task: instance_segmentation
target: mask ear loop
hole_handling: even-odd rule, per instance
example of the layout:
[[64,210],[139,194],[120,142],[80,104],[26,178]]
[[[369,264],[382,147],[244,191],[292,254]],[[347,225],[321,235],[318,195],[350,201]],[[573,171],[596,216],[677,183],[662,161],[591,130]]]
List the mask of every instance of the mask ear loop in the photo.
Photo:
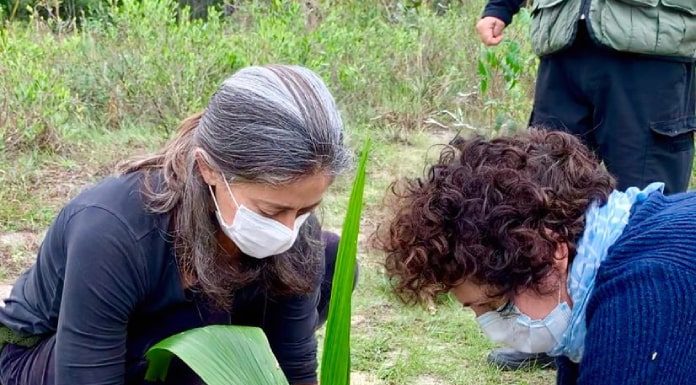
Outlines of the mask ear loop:
[[561,300],[562,294],[563,285],[562,282],[559,286],[558,298],[558,302],[559,306],[561,304]]
[[217,211],[220,212],[221,212],[217,200],[213,191],[212,186],[208,185],[209,190],[215,206]]
[[[211,185],[208,184],[208,188],[210,192],[215,206],[218,213],[222,216],[222,211],[221,211],[215,195]],[[233,201],[237,207],[238,208],[240,207],[239,206],[233,194],[232,193],[229,185],[223,174],[221,173],[222,180],[223,180],[231,197],[232,197]],[[224,221],[223,219],[223,224],[227,225]]]
[[[198,162],[203,161],[209,164],[210,163],[206,160],[207,156],[204,150],[198,147],[195,151],[196,153],[196,157]],[[217,211],[222,214],[214,192],[211,185],[206,183],[207,185]],[[232,193],[229,185],[221,171],[220,174],[222,179],[226,185],[227,189],[231,196],[235,204],[238,207],[237,201]]]
[[228,182],[224,176],[225,175],[221,173],[221,175],[222,179],[226,186],[227,190],[231,197],[237,208],[239,208],[239,205],[234,195],[231,190],[230,186]]

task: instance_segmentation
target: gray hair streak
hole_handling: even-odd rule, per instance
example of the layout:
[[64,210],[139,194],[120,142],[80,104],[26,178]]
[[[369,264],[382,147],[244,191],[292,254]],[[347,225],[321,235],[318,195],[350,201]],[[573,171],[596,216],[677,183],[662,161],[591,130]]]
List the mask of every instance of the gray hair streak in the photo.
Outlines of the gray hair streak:
[[259,278],[270,292],[282,295],[307,293],[314,288],[322,269],[323,250],[320,246],[318,221],[314,217],[305,224],[293,248],[282,255],[261,260],[244,258],[241,266],[233,264],[220,248],[216,239],[217,223],[212,215],[214,208],[208,189],[196,165],[196,153],[201,153],[210,166],[218,170],[227,178],[243,182],[279,185],[321,172],[336,176],[352,165],[352,156],[344,144],[342,119],[332,96],[321,79],[311,70],[298,66],[271,65],[244,68],[225,80],[211,99],[205,111],[190,117],[181,124],[178,135],[157,153],[121,164],[118,170],[124,174],[139,171],[144,174],[144,193],[149,210],[156,213],[172,213],[176,252],[184,284],[202,290],[216,305],[228,307],[233,290]]

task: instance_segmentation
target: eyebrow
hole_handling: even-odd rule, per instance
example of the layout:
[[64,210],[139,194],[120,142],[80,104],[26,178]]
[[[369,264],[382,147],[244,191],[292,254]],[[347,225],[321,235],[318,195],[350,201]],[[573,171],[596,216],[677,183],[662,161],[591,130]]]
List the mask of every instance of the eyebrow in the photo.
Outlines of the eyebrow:
[[[289,206],[276,203],[268,201],[261,199],[259,199],[259,202],[270,206],[274,208],[274,209],[283,210],[294,210],[297,208]],[[323,198],[318,201],[312,205],[301,208],[302,209],[309,209],[314,208],[318,206],[322,203],[323,199]]]

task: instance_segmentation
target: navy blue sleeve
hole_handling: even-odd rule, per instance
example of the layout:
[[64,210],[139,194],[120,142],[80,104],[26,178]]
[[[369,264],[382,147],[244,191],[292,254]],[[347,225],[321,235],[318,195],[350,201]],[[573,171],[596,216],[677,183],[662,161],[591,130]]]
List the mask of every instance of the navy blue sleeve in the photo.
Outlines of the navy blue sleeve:
[[318,318],[317,308],[318,300],[318,289],[315,293],[305,296],[297,296],[276,301],[269,300],[264,329],[274,353],[290,384],[317,384],[317,341],[315,335],[315,329]]
[[[598,276],[596,288],[588,304],[587,315],[587,333],[583,358],[579,368],[578,385],[613,384],[650,384],[654,385],[683,384],[696,384],[696,322],[696,276],[695,271],[657,262],[633,261],[629,268],[604,271],[604,279]],[[688,252],[683,249],[675,252]]]
[[513,16],[518,12],[521,6],[527,0],[490,0],[485,7],[482,17],[494,17],[500,19],[508,26],[512,21]]
[[123,222],[106,210],[94,207],[88,207],[80,210],[69,219],[64,232],[65,275],[56,336],[56,385],[88,384],[93,385],[120,385],[124,383],[126,343],[128,320],[139,299],[144,296],[146,270],[144,259],[136,245],[134,237]]

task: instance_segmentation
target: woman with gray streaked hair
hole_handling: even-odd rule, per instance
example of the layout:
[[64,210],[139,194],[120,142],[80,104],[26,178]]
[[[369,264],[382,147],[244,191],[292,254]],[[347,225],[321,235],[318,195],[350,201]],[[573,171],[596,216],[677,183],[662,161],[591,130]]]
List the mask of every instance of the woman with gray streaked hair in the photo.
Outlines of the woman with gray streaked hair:
[[[191,328],[214,324],[245,324],[263,328],[290,384],[316,384],[316,340],[313,331],[325,321],[339,236],[322,232],[313,213],[335,176],[350,167],[352,159],[343,142],[342,121],[332,96],[316,73],[302,67],[275,65],[244,68],[223,82],[204,112],[184,120],[177,136],[156,154],[125,162],[119,168],[120,173],[83,192],[64,207],[48,231],[35,265],[19,278],[5,307],[0,309],[0,384],[14,385],[142,384],[145,366],[144,352],[160,339]],[[168,375],[170,384],[197,384],[200,380],[178,361]]]

